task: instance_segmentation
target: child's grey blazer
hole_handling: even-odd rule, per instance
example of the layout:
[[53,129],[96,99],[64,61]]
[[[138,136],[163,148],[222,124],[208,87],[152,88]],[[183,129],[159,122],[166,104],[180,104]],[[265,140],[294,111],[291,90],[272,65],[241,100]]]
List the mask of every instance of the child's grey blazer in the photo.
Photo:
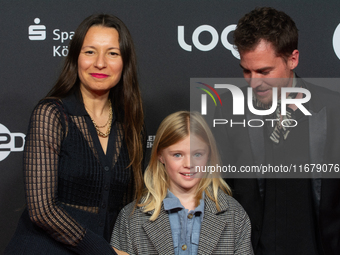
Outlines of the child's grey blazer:
[[[251,228],[250,221],[248,216],[240,204],[235,199],[219,190],[218,198],[220,203],[221,211],[217,211],[215,203],[206,195],[205,200],[204,218],[202,223],[199,241],[198,254],[206,255],[211,254],[240,254],[244,255],[253,254],[250,237],[251,235]],[[157,219],[153,222],[149,220],[152,212],[144,213],[142,208],[137,207],[131,216],[135,201],[123,208],[118,217],[115,225],[111,241],[111,245],[130,254],[162,254],[160,255],[174,254],[171,229],[167,213],[162,206],[160,214]]]

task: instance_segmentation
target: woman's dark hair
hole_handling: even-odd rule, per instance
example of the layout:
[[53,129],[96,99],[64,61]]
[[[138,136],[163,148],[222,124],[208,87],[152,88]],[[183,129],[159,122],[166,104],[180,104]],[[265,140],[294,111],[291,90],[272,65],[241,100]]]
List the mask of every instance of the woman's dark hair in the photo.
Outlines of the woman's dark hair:
[[46,97],[51,98],[63,98],[76,91],[80,94],[80,82],[78,74],[78,59],[83,43],[85,37],[89,29],[93,26],[102,26],[117,29],[119,36],[119,40],[120,50],[123,62],[123,69],[120,81],[110,91],[109,96],[113,104],[116,117],[123,125],[125,134],[125,138],[127,145],[135,179],[135,187],[138,195],[143,186],[142,168],[143,150],[144,122],[144,117],[142,103],[137,76],[137,71],[136,56],[132,38],[128,29],[120,19],[114,16],[105,14],[96,14],[86,18],[77,28],[69,46],[69,53],[65,60],[62,71],[56,83]]

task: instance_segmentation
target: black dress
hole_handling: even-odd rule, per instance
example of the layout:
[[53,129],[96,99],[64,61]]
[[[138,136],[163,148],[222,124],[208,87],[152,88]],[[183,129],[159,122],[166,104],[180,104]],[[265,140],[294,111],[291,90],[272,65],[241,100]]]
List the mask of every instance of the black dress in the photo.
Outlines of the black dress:
[[94,126],[81,100],[75,93],[61,100],[44,100],[37,105],[32,114],[26,140],[24,156],[24,175],[27,206],[19,221],[18,227],[4,254],[115,254],[109,243],[110,238],[116,218],[121,208],[133,200],[133,170],[128,166],[130,162],[121,123],[117,121],[114,114],[106,155],[103,151]]

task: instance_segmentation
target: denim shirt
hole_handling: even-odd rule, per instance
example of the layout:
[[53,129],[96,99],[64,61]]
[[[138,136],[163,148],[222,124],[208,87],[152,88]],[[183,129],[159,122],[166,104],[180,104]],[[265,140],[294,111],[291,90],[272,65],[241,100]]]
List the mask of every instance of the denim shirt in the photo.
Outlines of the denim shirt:
[[204,210],[204,200],[205,194],[203,191],[202,198],[199,204],[195,209],[190,211],[184,208],[179,199],[172,193],[168,190],[167,197],[163,200],[164,208],[168,213],[171,229],[175,255],[192,255],[197,254],[200,234],[201,224],[203,220]]

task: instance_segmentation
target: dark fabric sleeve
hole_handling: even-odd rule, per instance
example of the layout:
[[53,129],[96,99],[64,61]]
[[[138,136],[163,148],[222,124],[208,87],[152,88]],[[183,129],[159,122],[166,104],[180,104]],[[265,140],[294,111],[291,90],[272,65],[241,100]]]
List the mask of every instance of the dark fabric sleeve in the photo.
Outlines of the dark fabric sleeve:
[[35,108],[32,114],[26,139],[24,158],[24,172],[25,188],[27,207],[31,221],[43,229],[54,239],[79,254],[116,254],[104,238],[90,231],[85,229],[74,219],[67,214],[60,206],[58,199],[58,162],[63,140],[67,135],[67,122],[62,109],[61,105],[55,102],[43,102]]

